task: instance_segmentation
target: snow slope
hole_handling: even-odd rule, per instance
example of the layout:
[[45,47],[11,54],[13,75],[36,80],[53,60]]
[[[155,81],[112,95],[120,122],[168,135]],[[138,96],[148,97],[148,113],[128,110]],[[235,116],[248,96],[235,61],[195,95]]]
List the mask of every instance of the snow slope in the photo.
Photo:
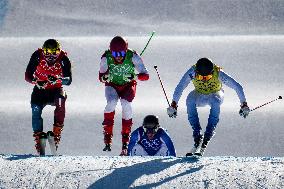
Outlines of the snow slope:
[[[177,82],[185,71],[201,57],[209,57],[243,85],[250,108],[254,107],[284,94],[283,82],[284,16],[284,1],[250,0],[239,1],[231,0],[201,0],[197,1],[179,0],[175,1],[167,0],[160,1],[140,0],[129,1],[123,0],[114,1],[108,0],[60,0],[0,0],[0,118],[0,167],[0,188],[153,188],[284,188],[283,183],[284,129],[283,125],[284,113],[284,103],[280,101],[266,106],[250,114],[246,120],[238,116],[239,102],[234,91],[225,87],[225,100],[221,110],[220,122],[213,140],[209,145],[204,158],[197,162],[183,158],[133,157],[117,157],[121,147],[120,125],[121,121],[121,109],[118,103],[115,122],[113,150],[108,153],[102,151],[103,143],[102,127],[103,111],[105,104],[104,87],[98,80],[98,73],[100,56],[108,46],[110,39],[116,35],[123,35],[128,39],[129,47],[140,52],[148,39],[148,34],[155,29],[156,34],[143,55],[143,60],[150,73],[150,80],[146,82],[138,82],[137,95],[133,103],[134,119],[133,130],[140,126],[145,115],[154,114],[160,116],[160,124],[167,129],[172,138],[179,156],[183,156],[192,146],[192,132],[187,120],[185,101],[187,93],[194,88],[189,84],[180,101],[177,119],[169,119],[166,113],[167,104],[153,66],[157,65],[170,99]],[[31,55],[48,38],[56,38],[61,42],[63,49],[67,51],[73,65],[73,84],[66,88],[68,95],[65,125],[59,151],[64,156],[54,157],[36,157],[28,154],[35,154],[31,125],[30,94],[33,86],[24,81],[24,72]],[[48,106],[44,110],[43,115],[45,131],[50,130],[53,122],[53,108]],[[206,126],[209,108],[199,108],[202,127]]]
[[109,189],[140,188],[177,188],[181,189],[196,188],[204,188],[208,189],[213,188],[251,188],[280,189],[284,187],[284,159],[275,157],[268,158],[246,157],[248,158],[236,157],[205,157],[198,160],[182,157],[121,157],[115,156],[111,157],[103,156],[70,156],[48,157],[37,157],[30,155],[0,155],[0,188],[6,189],[19,188],[83,188],[96,189],[105,188]]
[[280,0],[260,0],[256,1],[252,0],[200,0],[196,1],[180,0],[173,1],[169,0],[158,1],[146,0],[132,0],[134,1],[120,0],[113,1],[109,0],[84,0],[80,1],[72,0],[51,0],[47,1],[41,0],[27,0],[23,1],[15,0],[2,0],[0,6],[5,10],[5,18],[0,31],[0,35],[5,36],[69,36],[112,36],[116,34],[140,36],[153,30],[157,31],[161,35],[225,35],[240,34],[244,35],[251,34],[257,35],[270,34],[283,34],[284,28],[284,17],[283,13],[284,1]]

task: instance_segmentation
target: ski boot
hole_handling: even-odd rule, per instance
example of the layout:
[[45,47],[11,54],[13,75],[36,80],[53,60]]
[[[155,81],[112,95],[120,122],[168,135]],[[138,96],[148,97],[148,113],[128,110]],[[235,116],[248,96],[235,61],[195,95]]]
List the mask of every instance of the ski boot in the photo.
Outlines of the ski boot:
[[112,134],[105,133],[104,136],[105,148],[104,146],[103,151],[111,151],[112,138]]
[[193,147],[190,152],[186,154],[186,157],[192,156],[196,154],[196,152],[199,152],[201,148],[201,144],[203,143],[203,135],[199,135],[198,137],[194,138],[194,141],[195,143]]
[[120,156],[127,156],[128,144],[129,143],[123,143],[122,146],[122,150],[120,154]]
[[200,150],[193,155],[200,156],[201,158],[201,155],[202,157],[205,152],[207,146],[210,140],[210,139],[207,138],[205,136],[201,146]]
[[104,146],[103,151],[111,151],[112,139],[113,135],[114,119],[115,111],[111,112],[104,113],[104,119],[103,124],[102,122],[104,133],[103,131],[104,135],[104,140],[105,148]]
[[53,125],[53,129],[54,139],[56,151],[58,148],[58,147],[61,137],[61,133],[63,130],[63,126],[65,125],[57,123]]
[[103,151],[111,151],[111,144],[105,144],[105,148],[104,146]]
[[45,155],[46,140],[47,138],[46,133],[42,132],[34,132],[33,137],[35,137],[35,139],[34,140],[36,144],[35,145],[36,150],[38,154],[38,155],[43,156]]
[[[126,133],[124,132],[120,133],[122,134],[122,150],[120,154],[120,156],[127,156],[127,153],[129,141],[129,133],[127,132]],[[131,128],[129,127],[125,127],[129,129]],[[125,130],[127,131],[129,130]]]

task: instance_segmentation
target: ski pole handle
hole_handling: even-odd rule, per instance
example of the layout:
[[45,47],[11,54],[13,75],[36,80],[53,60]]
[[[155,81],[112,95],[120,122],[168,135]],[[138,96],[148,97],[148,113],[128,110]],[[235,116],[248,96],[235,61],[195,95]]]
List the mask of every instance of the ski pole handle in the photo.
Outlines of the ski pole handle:
[[166,93],[161,79],[160,76],[160,74],[159,74],[157,66],[155,64],[154,69],[155,69],[159,79],[161,86],[167,101],[167,102],[170,107],[170,104]]
[[153,36],[155,33],[155,31],[152,31],[151,35],[149,39],[144,48],[140,54],[141,57],[142,55],[146,49]]
[[251,112],[264,106],[271,103],[280,99],[282,99],[282,96],[279,96],[279,97],[275,99],[265,103],[254,108],[249,111]]

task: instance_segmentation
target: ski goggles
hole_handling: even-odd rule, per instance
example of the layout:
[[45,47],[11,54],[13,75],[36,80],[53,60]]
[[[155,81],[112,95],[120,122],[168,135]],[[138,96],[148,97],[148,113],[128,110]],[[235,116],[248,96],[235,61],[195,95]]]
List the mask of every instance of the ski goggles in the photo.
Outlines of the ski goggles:
[[207,81],[209,80],[214,76],[211,74],[205,76],[199,75],[201,74],[196,74],[195,77],[197,80],[200,80]]
[[45,56],[55,55],[53,56],[55,56],[59,55],[60,51],[60,49],[52,49],[44,48],[43,51]]
[[157,134],[158,127],[156,126],[152,128],[149,128],[148,126],[148,128],[144,126],[143,125],[143,129],[146,134],[151,133],[155,134],[156,132]]
[[115,51],[110,52],[112,53],[112,55],[114,58],[119,57],[125,57],[126,53],[125,51],[121,51],[117,52]]

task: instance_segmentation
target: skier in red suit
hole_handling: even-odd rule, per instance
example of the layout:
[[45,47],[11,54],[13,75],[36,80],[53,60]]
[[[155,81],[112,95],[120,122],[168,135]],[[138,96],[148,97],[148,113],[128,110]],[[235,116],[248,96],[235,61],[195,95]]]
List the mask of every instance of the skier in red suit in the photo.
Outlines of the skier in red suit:
[[33,91],[31,95],[32,122],[33,134],[35,141],[35,146],[38,153],[40,154],[41,149],[40,140],[41,137],[46,137],[43,131],[43,125],[42,112],[43,108],[47,105],[55,106],[54,115],[54,120],[53,129],[55,145],[57,150],[64,124],[65,112],[65,102],[67,97],[66,93],[63,89],[62,85],[71,85],[72,79],[71,64],[66,52],[61,49],[60,44],[57,40],[53,39],[49,39],[44,42],[42,49],[41,47],[33,53],[26,69],[25,76],[25,80],[30,83],[34,85]]
[[137,79],[141,81],[145,81],[149,79],[149,75],[147,70],[140,56],[134,51],[128,48],[128,43],[124,38],[120,36],[116,36],[111,40],[109,49],[105,51],[101,58],[99,74],[99,78],[101,82],[105,83],[105,95],[107,102],[104,112],[104,120],[102,124],[104,129],[104,140],[105,146],[103,150],[106,151],[111,151],[113,133],[115,110],[118,101],[120,101],[122,108],[122,127],[121,131],[122,139],[122,151],[120,155],[127,155],[127,149],[129,141],[129,136],[131,132],[132,123],[132,106],[131,104],[135,96],[136,92]]

